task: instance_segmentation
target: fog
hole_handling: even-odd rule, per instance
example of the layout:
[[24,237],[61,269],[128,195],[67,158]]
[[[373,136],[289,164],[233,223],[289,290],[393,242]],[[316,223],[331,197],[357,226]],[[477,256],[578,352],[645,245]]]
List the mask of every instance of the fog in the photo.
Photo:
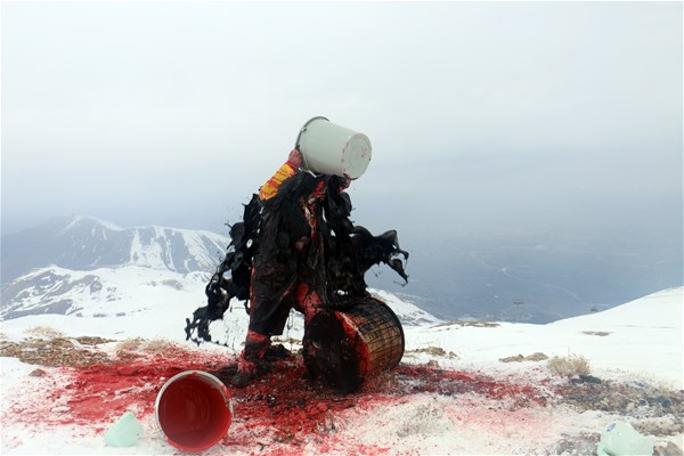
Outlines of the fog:
[[60,215],[91,214],[121,225],[155,224],[222,231],[227,218],[235,221],[248,198],[286,158],[301,125],[311,116],[324,115],[337,123],[367,133],[373,144],[373,159],[367,173],[351,186],[355,220],[375,231],[397,228],[404,248],[416,253],[414,290],[440,271],[434,264],[454,262],[445,245],[472,249],[473,239],[496,242],[585,242],[582,248],[593,254],[609,245],[635,263],[668,264],[665,270],[650,271],[653,280],[641,288],[681,284],[682,182],[682,5],[677,3],[277,3],[126,2],[2,3],[2,230],[6,234]]

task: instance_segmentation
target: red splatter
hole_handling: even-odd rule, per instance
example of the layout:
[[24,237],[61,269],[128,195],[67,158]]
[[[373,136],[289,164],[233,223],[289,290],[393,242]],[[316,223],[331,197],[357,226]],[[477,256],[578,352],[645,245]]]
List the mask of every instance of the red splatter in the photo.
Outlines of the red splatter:
[[481,374],[432,368],[427,366],[402,364],[396,368],[396,374],[405,386],[404,394],[419,393],[427,392],[450,396],[467,393],[475,393],[493,399],[512,399],[514,409],[533,405],[546,405],[546,396],[536,388],[530,385],[523,385],[497,380]]
[[[235,405],[233,426],[223,441],[224,445],[254,448],[260,442],[277,442],[300,446],[308,436],[316,435],[325,438],[328,432],[334,432],[336,415],[347,409],[369,410],[381,405],[403,402],[412,394],[429,393],[450,396],[471,393],[494,399],[507,399],[507,406],[513,409],[534,405],[546,405],[546,397],[534,387],[497,380],[475,373],[404,364],[368,383],[357,394],[339,395],[305,378],[305,368],[299,355],[274,363],[269,373],[259,380],[243,389],[230,388]],[[166,380],[181,371],[191,369],[215,372],[235,360],[226,356],[176,348],[154,356],[126,361],[117,361],[85,368],[66,368],[59,371],[67,376],[67,382],[54,381],[41,406],[15,406],[9,410],[14,420],[26,423],[68,424],[85,424],[103,427],[128,410],[133,410],[140,419],[154,412],[155,397]],[[356,454],[380,454],[386,449],[373,447],[363,448],[359,447]],[[60,403],[65,410],[55,411],[54,407]]]
[[374,456],[375,455],[384,455],[390,453],[390,448],[359,444],[356,444],[351,448],[347,454],[362,455]]
[[[247,430],[264,429],[278,442],[293,442],[304,436],[329,431],[334,424],[331,419],[334,414],[359,404],[364,397],[363,393],[343,396],[335,394],[315,383],[307,381],[304,376],[305,369],[298,357],[276,363],[271,371],[267,376],[243,389],[234,389],[235,409],[235,421],[243,423]],[[228,440],[239,438],[237,434],[229,435]]]
[[61,368],[56,371],[66,377],[66,382],[61,382],[59,378],[53,378],[50,390],[46,392],[44,401],[26,406],[16,404],[8,410],[14,415],[14,419],[29,424],[98,424],[111,422],[128,410],[135,409],[136,415],[140,418],[153,412],[157,393],[166,380],[179,372],[190,369],[207,370],[216,369],[226,364],[230,359],[226,356],[190,351],[175,347],[160,354],[123,361],[119,360],[80,368]]

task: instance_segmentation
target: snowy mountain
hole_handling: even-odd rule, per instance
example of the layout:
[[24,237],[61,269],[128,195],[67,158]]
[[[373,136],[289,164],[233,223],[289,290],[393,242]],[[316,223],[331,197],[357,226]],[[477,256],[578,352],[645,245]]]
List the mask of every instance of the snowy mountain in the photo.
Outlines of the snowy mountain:
[[93,217],[76,216],[69,218],[58,218],[31,229],[3,237],[2,264],[3,279],[1,318],[8,319],[39,313],[53,313],[66,315],[89,316],[121,315],[139,311],[151,305],[145,297],[153,296],[159,299],[171,290],[178,292],[190,289],[201,298],[202,287],[222,257],[228,242],[226,237],[206,231],[197,231],[155,226],[123,228]]
[[164,269],[154,269],[133,265],[116,268],[102,268],[86,271],[76,271],[54,266],[37,269],[6,284],[2,290],[3,304],[0,316],[4,319],[11,319],[27,315],[48,314],[73,315],[77,317],[101,317],[116,316],[120,317],[147,310],[155,306],[164,307],[168,302],[191,297],[193,302],[200,302],[204,295],[203,291],[210,274],[202,272],[192,272],[184,274]]
[[[204,289],[210,273],[194,272],[183,274],[173,271],[129,265],[117,268],[100,268],[88,271],[75,271],[54,266],[38,269],[16,279],[3,287],[2,294],[3,304],[0,316],[4,321],[31,315],[53,314],[66,316],[121,319],[125,317],[136,316],[157,321],[170,321],[174,331],[181,327],[185,317],[189,316],[195,308],[204,305]],[[390,305],[405,326],[430,325],[441,321],[424,310],[385,291],[371,290],[374,295]],[[235,301],[232,305],[239,310],[226,316],[224,325],[229,324],[232,330],[241,334],[246,330],[247,319],[235,315],[244,313],[240,302]]]
[[[3,284],[0,318],[7,320],[30,315],[53,314],[81,317],[122,317],[137,314],[161,316],[172,308],[178,311],[178,324],[204,301],[204,287],[223,255],[228,239],[215,233],[153,226],[145,227],[122,228],[97,218],[78,216],[65,220],[54,220],[38,227],[3,239],[3,271],[29,270]],[[374,291],[381,300],[387,301],[405,325],[421,325],[438,323],[439,319],[390,293]],[[24,262],[18,252],[27,252]],[[246,328],[246,319],[239,323]],[[244,328],[235,328],[241,334]]]
[[136,266],[185,273],[197,271],[208,272],[213,270],[229,242],[226,237],[208,231],[152,226],[122,228],[94,217],[76,216],[53,219],[36,227],[2,237],[2,281],[6,283],[35,269],[53,265],[77,271],[88,271],[105,267]]

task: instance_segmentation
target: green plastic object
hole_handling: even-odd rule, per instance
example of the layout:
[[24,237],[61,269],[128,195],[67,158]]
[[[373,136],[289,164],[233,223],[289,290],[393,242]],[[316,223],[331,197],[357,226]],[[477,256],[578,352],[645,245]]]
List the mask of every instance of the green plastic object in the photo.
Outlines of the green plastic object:
[[106,446],[119,448],[126,447],[130,447],[135,445],[143,434],[143,428],[141,424],[131,412],[125,412],[110,428],[105,435]]
[[654,446],[652,440],[636,431],[629,423],[621,422],[616,422],[609,425],[606,430],[602,433],[597,450],[598,456],[621,456],[652,455]]

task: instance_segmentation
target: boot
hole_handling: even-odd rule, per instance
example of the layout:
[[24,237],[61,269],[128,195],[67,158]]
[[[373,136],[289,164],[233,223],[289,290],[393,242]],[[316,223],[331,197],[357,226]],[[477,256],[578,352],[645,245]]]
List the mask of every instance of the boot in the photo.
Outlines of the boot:
[[270,345],[270,337],[253,331],[249,329],[245,343],[245,347],[238,360],[238,368],[236,373],[231,380],[231,384],[236,387],[244,387],[253,382],[264,370],[260,365]]
[[252,383],[254,380],[258,378],[258,367],[254,361],[246,360],[241,356],[238,362],[238,367],[237,371],[230,380],[230,384],[235,387],[242,388]]

